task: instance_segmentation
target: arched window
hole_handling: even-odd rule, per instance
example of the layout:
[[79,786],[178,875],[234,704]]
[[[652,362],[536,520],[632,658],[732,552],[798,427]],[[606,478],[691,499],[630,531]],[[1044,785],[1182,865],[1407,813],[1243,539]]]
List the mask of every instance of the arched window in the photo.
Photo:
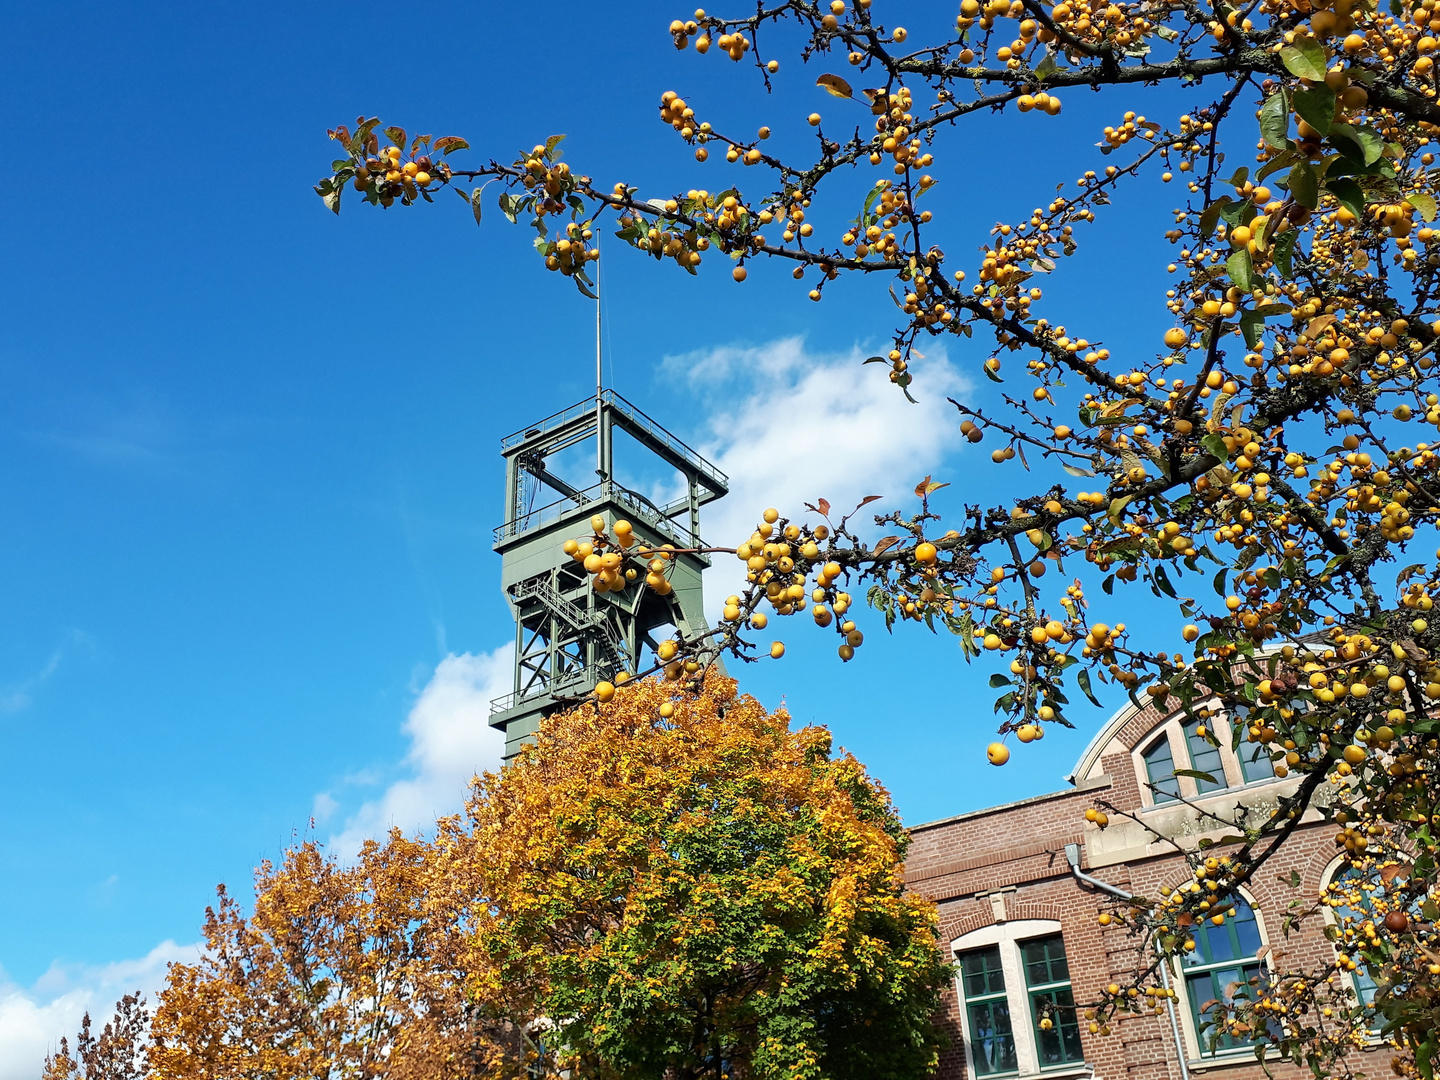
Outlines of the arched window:
[[1190,1012],[1200,1046],[1207,1052],[1247,1047],[1257,1040],[1242,1033],[1237,1034],[1218,1024],[1217,1006],[1232,1007],[1237,1000],[1254,1000],[1264,977],[1264,970],[1258,955],[1262,944],[1260,932],[1254,911],[1245,900],[1235,897],[1218,925],[1211,919],[1204,920],[1191,931],[1196,947],[1183,958],[1183,975]]
[[1142,754],[1149,784],[1153,803],[1157,804],[1178,799],[1180,795],[1179,780],[1175,775],[1174,759],[1169,740],[1168,733],[1162,732],[1159,738]]
[[[1365,923],[1377,917],[1371,893],[1381,886],[1379,875],[1375,871],[1363,872],[1346,861],[1341,861],[1332,871],[1324,895],[1343,936],[1346,928],[1363,932]],[[1343,952],[1356,965],[1348,972],[1358,1003],[1375,1017],[1373,1005],[1378,986],[1363,957],[1349,952]],[[1343,937],[1338,943],[1343,951],[1347,943]]]
[[[1245,783],[1253,783],[1267,781],[1275,778],[1274,764],[1270,755],[1270,748],[1262,742],[1247,739],[1240,742],[1235,752],[1240,765],[1242,778]],[[1232,711],[1231,722],[1243,729],[1250,725],[1251,707],[1244,705],[1238,705]]]
[[1223,760],[1218,743],[1210,741],[1213,737],[1198,717],[1186,721],[1182,726],[1191,763],[1191,771],[1206,775],[1193,777],[1199,794],[1203,795],[1227,787]]

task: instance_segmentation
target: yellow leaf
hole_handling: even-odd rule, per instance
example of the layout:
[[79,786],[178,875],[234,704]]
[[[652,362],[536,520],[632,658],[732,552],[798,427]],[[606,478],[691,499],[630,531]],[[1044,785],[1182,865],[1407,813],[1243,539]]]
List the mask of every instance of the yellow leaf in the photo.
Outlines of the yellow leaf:
[[853,98],[853,92],[849,83],[841,77],[831,74],[824,74],[819,77],[816,84],[834,96],[842,98]]

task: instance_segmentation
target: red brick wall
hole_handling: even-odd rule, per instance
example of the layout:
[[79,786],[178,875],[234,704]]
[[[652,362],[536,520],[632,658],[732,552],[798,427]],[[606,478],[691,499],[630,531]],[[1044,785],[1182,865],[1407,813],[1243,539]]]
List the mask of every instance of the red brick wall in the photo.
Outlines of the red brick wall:
[[[1083,843],[1087,826],[1082,815],[1098,794],[1117,805],[1140,806],[1139,785],[1127,754],[1116,747],[1103,758],[1110,781],[914,828],[906,869],[907,886],[933,897],[938,902],[941,938],[947,955],[951,939],[994,922],[991,899],[981,894],[1004,888],[1005,915],[1009,921],[1028,917],[1060,921],[1077,1004],[1095,1000],[1106,983],[1123,982],[1139,961],[1127,931],[1116,923],[1102,929],[1095,918],[1110,898],[1073,879],[1064,854],[1065,843]],[[1324,825],[1303,827],[1266,865],[1250,892],[1272,954],[1266,958],[1276,967],[1308,966],[1333,954],[1316,920],[1288,940],[1281,935],[1281,919],[1295,897],[1315,898],[1335,851],[1330,832]],[[1100,1080],[1181,1080],[1179,1060],[1169,1014],[1118,1019],[1109,1037],[1091,1035],[1081,1023],[1086,1060]],[[1156,895],[1161,885],[1176,885],[1191,874],[1182,854],[1169,854],[1097,869],[1095,877],[1141,895]],[[953,1042],[942,1057],[936,1080],[960,1080],[968,1075],[967,1056],[961,1038],[959,1004],[953,983],[942,1005],[941,1019]],[[1192,1075],[1223,1074],[1227,1080],[1263,1080],[1265,1073],[1252,1059],[1193,1066]],[[1124,725],[1119,741],[1131,746],[1147,731],[1137,722]],[[1303,1071],[1280,1064],[1270,1064],[1275,1078],[1299,1078]],[[1283,882],[1294,869],[1302,878],[1298,892]],[[1160,718],[1150,715],[1144,723],[1152,726]]]

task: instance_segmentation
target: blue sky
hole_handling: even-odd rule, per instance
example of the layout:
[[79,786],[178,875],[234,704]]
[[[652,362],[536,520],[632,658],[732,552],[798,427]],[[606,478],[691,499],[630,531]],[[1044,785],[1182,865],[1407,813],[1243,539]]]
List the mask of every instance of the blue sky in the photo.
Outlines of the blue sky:
[[[562,131],[571,164],[607,184],[624,178],[651,194],[761,180],[715,161],[699,167],[654,113],[661,91],[676,88],[717,124],[742,132],[770,122],[780,148],[805,146],[809,111],[860,125],[864,110],[826,96],[787,51],[774,100],[726,59],[674,53],[664,27],[682,9],[644,3],[590,48],[593,8],[479,5],[356,4],[11,5],[0,18],[8,56],[8,127],[24,166],[0,225],[10,259],[0,380],[0,1080],[36,1075],[30,1062],[88,1002],[101,1007],[190,947],[217,881],[241,885],[315,816],[318,835],[345,843],[392,820],[410,828],[462,799],[465,762],[493,755],[482,701],[503,673],[511,630],[489,534],[502,515],[501,435],[582,397],[592,385],[593,305],[539,266],[528,231],[491,214],[478,230],[457,200],[383,213],[352,202],[336,220],[310,190],[333,156],[324,129],[366,111],[415,130],[461,135],[502,159]],[[607,382],[737,474],[737,491],[706,520],[714,542],[774,501],[906,491],[927,472],[953,482],[939,506],[1002,500],[1018,478],[956,442],[943,392],[993,403],[982,343],[930,347],[912,408],[858,358],[886,339],[893,311],[878,284],[837,282],[817,308],[782,268],[755,267],[742,287],[714,260],[693,280],[609,243],[605,257]],[[891,789],[908,821],[922,821],[1057,788],[1102,714],[1076,708],[1083,729],[1029,747],[1003,772],[982,764],[992,722],[986,668],[965,669],[953,641],[912,632],[888,641],[871,620],[870,642],[852,665],[834,663],[831,641],[787,627],[788,657],[741,671],[744,688],[833,730]],[[942,246],[972,252],[992,222],[1049,200],[1055,183],[1101,163],[1091,144],[1127,101],[1075,93],[1062,118],[983,119],[938,152],[936,208],[952,220]],[[1053,282],[1051,318],[1084,318],[1087,337],[1154,350],[1163,327],[1157,238],[1176,193],[1153,191],[1086,237],[1078,264]],[[846,201],[822,215],[822,231],[854,213]],[[1130,595],[1120,617],[1144,619],[1144,602]]]

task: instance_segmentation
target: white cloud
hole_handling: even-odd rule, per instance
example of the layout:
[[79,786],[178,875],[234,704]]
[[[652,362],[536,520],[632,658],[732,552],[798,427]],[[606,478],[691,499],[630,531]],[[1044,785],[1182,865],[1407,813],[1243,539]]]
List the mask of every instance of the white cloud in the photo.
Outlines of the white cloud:
[[22,682],[0,692],[0,713],[18,712],[26,708],[31,704],[34,691],[45,684],[56,673],[62,658],[62,650],[55,650],[43,668],[35,674]]
[[45,1055],[56,1050],[61,1037],[69,1037],[72,1044],[84,1013],[88,1010],[97,1029],[111,1017],[114,1004],[124,994],[138,990],[144,993],[152,1011],[170,962],[194,963],[199,956],[199,944],[181,945],[166,940],[144,957],[95,966],[55,964],[28,990],[0,976],[0,1080],[34,1080],[40,1073]]
[[[342,831],[331,840],[331,849],[343,857],[355,853],[365,838],[380,837],[393,825],[409,832],[433,824],[437,817],[461,809],[471,778],[482,771],[499,769],[503,753],[504,735],[488,725],[490,701],[513,690],[512,644],[487,653],[450,655],[439,663],[412,708],[403,728],[412,743],[404,764],[410,774],[390,784],[378,798],[368,802],[347,820]],[[317,819],[322,809],[334,810],[332,797],[322,792],[315,801]]]
[[313,799],[312,816],[317,823],[326,823],[339,807],[338,801],[327,792],[320,792]]
[[[827,498],[836,520],[869,494],[885,496],[873,509],[913,509],[915,483],[931,472],[940,480],[956,479],[945,459],[964,445],[955,408],[946,398],[962,399],[970,387],[938,345],[913,364],[915,405],[887,380],[888,366],[863,364],[866,354],[858,346],[839,354],[810,352],[797,336],[754,347],[725,346],[665,359],[664,366],[672,378],[682,379],[724,405],[708,417],[709,436],[700,449],[731,478],[730,494],[703,511],[703,534],[708,542],[729,546],[749,535],[767,505],[798,516],[805,503]],[[742,581],[740,564],[720,555],[706,579],[707,608],[712,619],[725,595]],[[867,506],[851,524],[867,526],[874,511]]]

